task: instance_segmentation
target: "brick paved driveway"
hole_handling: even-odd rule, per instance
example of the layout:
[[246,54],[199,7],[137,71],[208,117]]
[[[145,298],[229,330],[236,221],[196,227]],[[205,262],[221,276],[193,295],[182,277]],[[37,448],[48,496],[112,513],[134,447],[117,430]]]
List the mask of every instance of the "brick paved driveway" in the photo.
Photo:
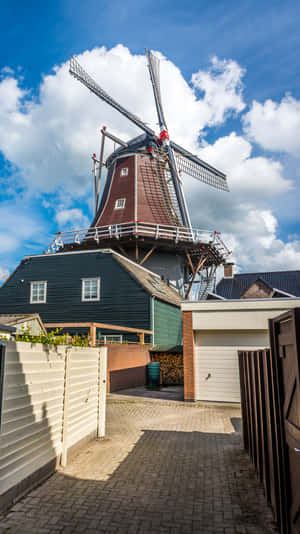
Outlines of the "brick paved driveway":
[[213,406],[186,403],[169,400],[148,399],[114,394],[109,396],[108,409],[107,439],[93,442],[82,450],[64,471],[58,472],[45,483],[17,504],[0,523],[0,533],[94,533],[153,533],[254,534],[273,533],[271,510],[266,506],[262,490],[247,457],[241,448],[240,423],[240,410],[235,407]]

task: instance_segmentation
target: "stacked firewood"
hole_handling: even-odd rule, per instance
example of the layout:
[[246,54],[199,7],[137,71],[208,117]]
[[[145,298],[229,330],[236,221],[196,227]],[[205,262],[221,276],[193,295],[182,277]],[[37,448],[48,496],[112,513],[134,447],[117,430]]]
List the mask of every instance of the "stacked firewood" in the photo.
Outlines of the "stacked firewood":
[[151,357],[151,361],[160,363],[161,379],[161,385],[183,385],[183,353],[155,352],[150,352]]

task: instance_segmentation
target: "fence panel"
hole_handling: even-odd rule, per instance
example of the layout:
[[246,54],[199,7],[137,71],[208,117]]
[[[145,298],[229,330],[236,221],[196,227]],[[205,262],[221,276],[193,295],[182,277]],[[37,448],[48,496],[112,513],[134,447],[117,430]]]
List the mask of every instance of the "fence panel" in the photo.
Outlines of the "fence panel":
[[[105,366],[100,366],[100,358],[106,358],[106,348],[97,349],[86,347],[67,348],[63,346],[47,346],[22,342],[6,341],[5,351],[1,348],[1,360],[2,386],[0,392],[1,419],[0,436],[0,509],[5,509],[10,503],[54,471],[64,451],[65,463],[68,448],[79,443],[82,439],[96,434],[100,420],[103,428],[105,401],[102,394],[100,406],[100,386],[106,378]],[[69,357],[69,367],[66,365]]]
[[275,518],[282,534],[300,534],[300,528],[300,343],[300,309],[294,309],[270,321],[270,329],[271,349],[248,352],[239,352],[239,364],[243,423],[244,445],[250,456],[260,479],[263,483],[266,496],[273,508]]

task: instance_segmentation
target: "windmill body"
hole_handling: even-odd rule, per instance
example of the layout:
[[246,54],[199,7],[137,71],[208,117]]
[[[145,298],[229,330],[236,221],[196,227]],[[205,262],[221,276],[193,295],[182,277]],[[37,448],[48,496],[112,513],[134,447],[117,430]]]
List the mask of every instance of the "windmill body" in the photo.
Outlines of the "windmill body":
[[[187,174],[218,189],[228,190],[226,176],[170,139],[162,106],[159,82],[159,60],[146,49],[148,65],[156,107],[160,131],[158,135],[135,115],[129,112],[102,89],[84,70],[73,57],[70,61],[70,73],[91,91],[126,117],[144,132],[130,141],[121,141],[103,127],[99,160],[93,155],[95,183],[95,216],[90,228],[56,235],[47,252],[53,252],[75,248],[110,247],[157,273],[176,287],[186,299],[193,295],[203,299],[213,280],[217,266],[225,261],[230,252],[215,231],[196,230],[192,228],[183,188],[182,175]],[[120,146],[104,160],[104,143],[107,138],[112,140]],[[103,165],[107,168],[106,180],[101,199],[99,197],[100,183]],[[196,292],[191,291],[194,284],[198,284]]]
[[146,135],[139,139],[133,139],[126,148],[117,151],[110,155],[106,163],[108,170],[105,187],[93,226],[104,226],[110,224],[118,224],[130,221],[141,221],[156,224],[161,224],[173,226],[183,226],[181,215],[178,205],[166,158],[159,151],[152,148],[149,153],[149,140]]

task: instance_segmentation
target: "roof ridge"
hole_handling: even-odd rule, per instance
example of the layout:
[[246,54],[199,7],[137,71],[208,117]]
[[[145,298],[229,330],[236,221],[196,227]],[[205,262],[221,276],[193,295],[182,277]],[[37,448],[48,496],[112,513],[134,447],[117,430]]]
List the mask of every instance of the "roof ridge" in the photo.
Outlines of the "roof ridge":
[[299,273],[300,275],[300,270],[280,270],[278,271],[272,271],[254,272],[247,272],[235,273],[234,277],[235,276],[254,275],[275,274],[292,273]]

